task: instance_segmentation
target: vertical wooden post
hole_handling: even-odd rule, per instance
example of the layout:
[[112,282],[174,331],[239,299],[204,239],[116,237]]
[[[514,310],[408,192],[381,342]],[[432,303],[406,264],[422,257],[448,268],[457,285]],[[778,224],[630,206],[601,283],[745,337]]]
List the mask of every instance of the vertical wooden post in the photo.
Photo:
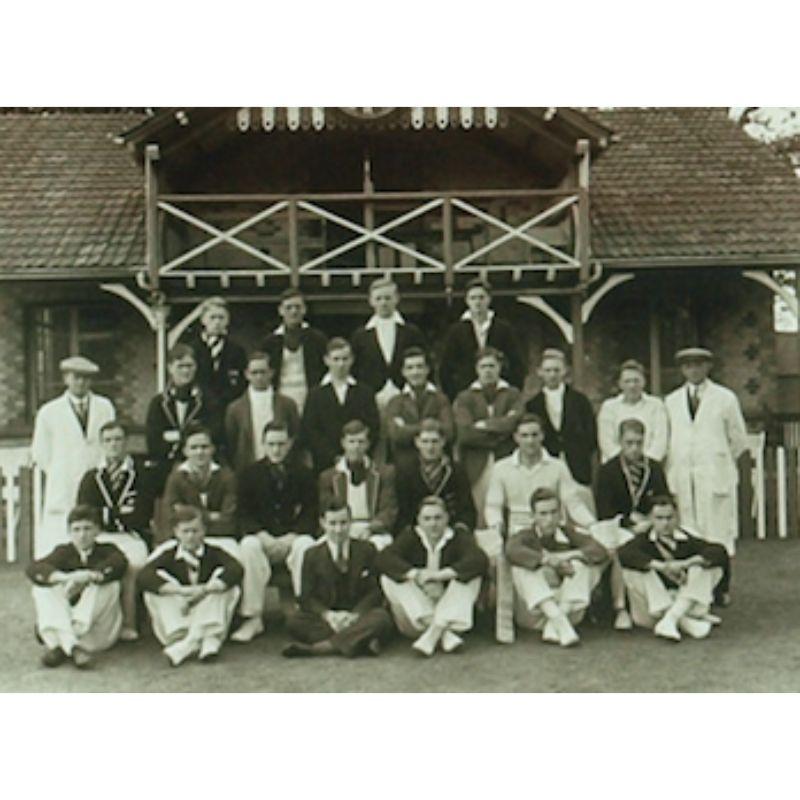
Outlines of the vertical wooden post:
[[578,386],[582,386],[584,359],[584,334],[582,316],[582,301],[583,293],[576,292],[570,295],[570,303],[571,321],[573,332],[572,359],[572,377],[573,385]]
[[146,259],[151,295],[151,304],[155,313],[156,327],[156,351],[157,387],[160,392],[164,390],[166,379],[166,355],[167,347],[166,314],[163,296],[160,291],[160,277],[161,257],[158,200],[158,178],[156,162],[161,158],[158,144],[147,144],[144,151],[145,186],[146,242]]
[[648,305],[649,321],[650,372],[650,390],[654,395],[658,395],[662,394],[661,368],[660,323],[656,301],[651,292]]
[[300,280],[299,263],[298,226],[297,201],[294,199],[289,200],[288,213],[289,253],[291,270],[290,281],[293,288],[299,287]]
[[450,197],[445,197],[443,201],[442,212],[443,252],[443,258],[446,268],[444,280],[445,288],[448,298],[451,298],[454,285],[454,280],[453,233],[452,202]]
[[590,226],[589,203],[590,161],[590,146],[588,140],[582,139],[577,142],[576,151],[578,158],[578,239],[577,256],[580,264],[579,279],[579,292],[571,296],[571,319],[574,338],[572,352],[572,360],[573,380],[576,385],[580,385],[583,377],[584,365],[584,335],[581,308],[590,276]]
[[[374,193],[374,185],[371,175],[371,163],[369,153],[365,151],[363,162],[363,192],[369,196]],[[364,203],[363,215],[364,227],[368,230],[373,230],[375,226],[375,212],[373,203],[368,200]],[[366,266],[368,270],[374,270],[377,266],[377,255],[374,241],[368,241],[366,245]]]

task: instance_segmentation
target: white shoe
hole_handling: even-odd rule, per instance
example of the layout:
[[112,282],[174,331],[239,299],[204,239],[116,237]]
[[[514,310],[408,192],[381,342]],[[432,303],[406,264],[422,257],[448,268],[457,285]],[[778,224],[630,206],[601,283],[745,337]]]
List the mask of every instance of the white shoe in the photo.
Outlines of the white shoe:
[[265,629],[261,616],[248,618],[230,637],[231,641],[238,643],[247,643],[263,633]]
[[463,639],[452,631],[448,630],[443,635],[441,640],[442,650],[446,653],[452,653],[462,647],[464,643]]
[[706,638],[709,634],[712,628],[712,623],[706,620],[685,616],[680,619],[678,624],[681,631],[696,639]]
[[569,647],[578,644],[580,640],[578,635],[574,628],[566,616],[560,620],[556,621],[555,625],[558,632],[559,640],[559,644],[563,647]]
[[199,661],[207,661],[213,659],[219,654],[222,642],[218,637],[213,636],[211,637],[206,637],[202,642],[199,653]]
[[655,635],[664,638],[677,642],[681,641],[681,636],[673,619],[669,617],[665,616],[655,625],[654,630]]
[[139,633],[133,628],[125,627],[121,630],[119,639],[123,642],[133,642],[139,640]]
[[633,623],[629,613],[626,609],[621,609],[617,612],[614,625],[614,629],[618,631],[628,631],[633,629]]
[[708,612],[693,618],[695,618],[708,622],[713,626],[722,624],[722,618],[712,613]]
[[182,639],[164,648],[164,653],[172,665],[176,667],[199,650],[200,644],[196,639],[188,643],[186,639]]
[[412,649],[428,657],[432,656],[436,648],[437,641],[431,634],[430,628],[424,632],[412,645]]
[[560,642],[559,637],[552,620],[547,620],[542,632],[542,640],[548,643],[559,644]]

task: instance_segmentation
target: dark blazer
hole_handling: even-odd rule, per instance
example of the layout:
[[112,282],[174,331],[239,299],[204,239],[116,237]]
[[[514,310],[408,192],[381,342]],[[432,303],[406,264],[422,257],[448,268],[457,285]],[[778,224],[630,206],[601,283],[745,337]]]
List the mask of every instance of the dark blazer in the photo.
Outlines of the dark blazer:
[[[319,330],[310,326],[306,326],[301,329],[300,337],[303,353],[306,381],[309,391],[319,383],[326,373],[327,369],[324,363],[324,357],[326,353],[327,337]],[[263,344],[262,349],[269,355],[270,365],[274,372],[274,385],[276,389],[280,389],[280,377],[282,365],[284,342],[283,326],[279,326],[276,330],[269,334]]]
[[[407,572],[413,568],[424,568],[427,563],[427,553],[415,529],[409,526],[392,543],[378,554],[377,567],[381,573],[398,582],[404,580]],[[443,547],[440,557],[440,565],[442,569],[449,567],[456,572],[456,579],[462,582],[468,582],[474,578],[484,576],[488,569],[488,558],[475,542],[474,535],[460,530],[454,530],[454,536]]]
[[211,428],[215,443],[219,444],[221,430],[215,429],[202,390],[195,386],[182,426],[178,424],[175,401],[169,389],[151,399],[146,416],[145,429],[149,463],[155,470],[155,477],[158,494],[162,491],[172,465],[183,458],[180,449],[180,436],[183,430],[189,423],[194,422],[206,425]]
[[397,467],[397,476],[396,481],[399,512],[397,523],[398,529],[402,530],[416,522],[416,516],[421,500],[430,495],[440,496],[447,506],[450,526],[464,525],[472,532],[476,527],[476,512],[468,477],[462,465],[451,461],[446,466],[438,485],[431,489],[423,479],[418,455],[414,460]]
[[217,512],[222,516],[216,521],[206,520],[206,533],[210,536],[237,537],[237,511],[238,501],[236,480],[234,474],[229,468],[222,466],[211,473],[205,485],[199,485],[194,477],[176,465],[168,478],[164,492],[163,503],[167,510],[171,510],[176,504],[194,506],[209,512]]
[[245,374],[247,366],[247,355],[243,347],[226,335],[216,371],[208,346],[201,337],[199,329],[184,338],[184,343],[192,347],[197,361],[197,371],[195,380],[207,396],[209,405],[221,412],[231,402],[241,395],[247,385]]
[[355,360],[353,374],[356,379],[370,386],[377,393],[389,379],[399,389],[406,383],[402,375],[403,354],[406,348],[413,346],[426,347],[425,339],[421,331],[416,325],[407,322],[397,325],[394,351],[389,364],[385,360],[378,341],[376,329],[368,329],[363,326],[356,330],[351,340]]
[[[481,389],[467,388],[459,394],[453,407],[461,459],[471,485],[479,478],[485,467],[491,451],[497,460],[511,454],[516,449],[512,435],[517,419],[521,412],[519,406],[521,397],[518,389],[512,386],[498,389],[493,408],[493,415],[489,418],[489,407]],[[483,430],[475,428],[475,423],[486,419],[488,427]]]
[[54,572],[58,571],[67,573],[85,569],[95,570],[101,572],[103,576],[101,583],[106,583],[121,579],[128,566],[128,561],[117,547],[109,543],[95,543],[85,565],[81,561],[78,549],[71,543],[58,546],[46,556],[29,564],[25,571],[28,578],[34,583],[41,586],[49,586],[49,576]]
[[[414,439],[419,432],[421,420],[432,418],[439,421],[448,445],[452,443],[454,436],[454,423],[452,409],[446,395],[438,390],[426,389],[422,396],[421,410],[417,404],[416,397],[404,391],[392,399],[387,405],[385,415],[387,419],[388,434],[395,465],[399,467],[404,462],[413,463],[416,458]],[[403,419],[405,424],[401,426],[394,421],[396,417]]]
[[[228,406],[225,415],[226,454],[237,474],[254,462],[252,420],[249,390],[245,392]],[[297,407],[293,400],[275,391],[273,398],[273,407],[274,421],[287,425],[291,438],[296,438],[300,425],[300,419]]]
[[669,490],[663,469],[659,462],[645,458],[646,465],[645,476],[639,491],[635,497],[631,495],[621,463],[621,456],[617,455],[599,468],[595,486],[595,496],[599,519],[603,520],[612,519],[619,514],[623,515],[622,526],[631,526],[630,514],[634,511],[644,514],[649,513],[651,499],[655,496],[669,494]]
[[131,457],[132,471],[128,470],[126,479],[118,493],[113,490],[105,470],[98,468],[87,471],[79,484],[77,503],[89,505],[100,510],[103,529],[109,532],[135,532],[149,540],[156,490],[154,470],[145,466],[143,460],[138,457]]
[[544,427],[544,445],[550,454],[557,458],[563,451],[573,477],[579,482],[585,485],[590,485],[592,455],[597,447],[597,434],[595,416],[589,399],[582,393],[566,385],[563,400],[562,424],[560,432],[555,430],[547,413],[544,394],[542,390],[526,402],[525,411],[537,414],[542,419]]
[[315,470],[318,473],[332,466],[341,451],[341,435],[342,427],[351,420],[361,420],[369,428],[371,445],[374,449],[380,434],[380,420],[373,391],[364,384],[357,383],[349,386],[344,405],[339,403],[331,384],[317,386],[308,393],[301,424],[301,437],[303,444],[311,453]]
[[370,609],[382,605],[382,594],[378,583],[375,563],[377,553],[371,542],[351,540],[349,542],[349,557],[346,572],[341,573],[334,563],[327,542],[321,542],[305,552],[303,563],[300,607],[305,611],[319,615],[330,610],[346,610],[361,614]]
[[[166,572],[184,586],[190,584],[188,565],[183,559],[177,559],[178,541],[172,541],[160,548],[141,570],[137,578],[137,584],[140,591],[155,593],[168,581],[158,572]],[[201,584],[208,581],[215,571],[220,570],[219,578],[229,587],[239,585],[243,577],[243,569],[240,563],[220,547],[204,542],[204,554],[200,558],[200,564],[198,580]]]
[[[366,475],[367,497],[373,533],[390,533],[394,530],[398,512],[398,508],[395,487],[395,467],[371,464]],[[347,502],[347,475],[335,466],[324,471],[319,477],[319,497],[320,507],[324,507],[333,497]]]
[[555,552],[579,549],[590,565],[600,565],[608,560],[608,552],[603,545],[588,535],[579,532],[568,526],[558,529],[555,535],[543,536],[533,527],[517,532],[508,539],[505,548],[505,553],[510,564],[532,570],[539,569],[545,551]]
[[289,458],[285,463],[285,481],[277,482],[265,458],[247,466],[239,476],[238,497],[239,529],[243,535],[265,530],[276,537],[291,532],[313,535],[317,533],[317,486],[313,472],[307,467]]
[[[452,400],[475,380],[475,357],[478,350],[478,344],[471,321],[467,320],[459,320],[450,326],[446,334],[440,364],[440,383],[445,393]],[[527,363],[518,344],[519,335],[510,324],[495,315],[488,332],[487,345],[502,351],[505,357],[502,376],[513,386],[522,388],[526,377]]]
[[[682,539],[677,542],[677,548],[669,554],[672,559],[685,559],[695,555],[702,556],[708,567],[719,567],[727,571],[729,564],[729,558],[725,547],[719,544],[707,542],[697,537],[693,536],[683,529],[679,529],[678,533]],[[646,532],[637,535],[617,550],[619,560],[623,568],[646,572],[650,569],[650,561],[655,560],[663,560],[664,556],[650,537],[653,532]]]

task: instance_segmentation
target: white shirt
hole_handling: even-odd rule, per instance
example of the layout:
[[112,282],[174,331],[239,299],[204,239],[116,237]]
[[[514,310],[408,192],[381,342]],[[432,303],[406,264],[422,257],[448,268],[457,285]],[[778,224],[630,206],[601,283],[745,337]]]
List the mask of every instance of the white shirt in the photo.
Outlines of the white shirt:
[[608,461],[619,453],[619,424],[626,419],[638,419],[645,427],[644,454],[655,461],[662,461],[665,457],[668,444],[668,419],[666,409],[661,399],[644,392],[637,403],[626,403],[622,394],[604,401],[597,416],[598,440],[602,462]]
[[546,409],[551,422],[556,431],[560,431],[563,420],[563,411],[565,384],[562,383],[557,389],[550,389],[545,386],[543,388]]
[[[325,536],[325,540],[331,554],[334,564],[337,559],[337,545]],[[350,541],[348,537],[342,544],[342,555],[346,563],[349,560],[350,552]]]
[[284,347],[283,351],[279,386],[282,393],[294,400],[300,413],[302,413],[308,391],[308,387],[305,372],[304,354],[302,344],[295,352]]
[[447,542],[454,537],[454,532],[449,526],[434,547],[432,547],[427,537],[419,527],[415,527],[415,531],[422,544],[425,549],[427,556],[426,568],[430,570],[437,571],[441,568],[441,554]]
[[250,403],[254,455],[256,460],[261,460],[266,454],[263,441],[263,432],[266,425],[274,419],[274,391],[271,387],[263,391],[254,390],[252,386],[247,389]]
[[339,403],[343,406],[346,401],[348,387],[356,385],[356,380],[351,376],[347,376],[345,383],[339,383],[334,381],[330,373],[327,373],[323,378],[320,384],[322,386],[331,384]]
[[405,324],[404,318],[396,310],[392,317],[384,318],[374,314],[365,325],[366,330],[375,329],[378,343],[386,363],[390,363],[394,354],[397,330],[397,326]]
[[490,309],[487,313],[487,319],[483,322],[479,322],[473,318],[471,311],[468,309],[461,315],[461,320],[466,320],[472,323],[476,339],[480,349],[485,348],[487,341],[489,332],[495,312]]

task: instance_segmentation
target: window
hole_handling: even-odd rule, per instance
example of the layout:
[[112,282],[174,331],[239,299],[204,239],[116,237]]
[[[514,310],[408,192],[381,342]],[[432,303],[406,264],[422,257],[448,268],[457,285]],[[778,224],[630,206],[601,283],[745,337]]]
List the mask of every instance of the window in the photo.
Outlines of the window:
[[[778,333],[797,333],[799,329],[798,324],[798,317],[793,313],[788,304],[781,296],[776,294],[773,301],[773,319],[774,331]],[[795,272],[790,270],[773,271],[773,277],[789,295],[796,296]]]
[[101,371],[93,382],[93,389],[99,393],[108,396],[115,396],[117,389],[118,361],[118,315],[112,306],[103,304],[36,306],[28,309],[29,353],[28,409],[31,419],[43,403],[61,393],[64,387],[59,365],[61,360],[71,355],[80,354],[100,365]]

